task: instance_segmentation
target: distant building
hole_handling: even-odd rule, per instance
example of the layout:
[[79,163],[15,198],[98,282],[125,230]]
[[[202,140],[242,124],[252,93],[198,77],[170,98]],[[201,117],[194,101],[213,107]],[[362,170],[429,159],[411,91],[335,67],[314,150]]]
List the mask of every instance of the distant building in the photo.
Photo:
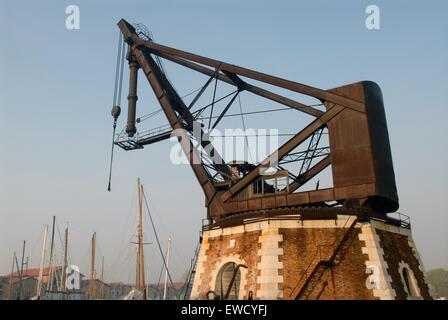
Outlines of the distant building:
[[[168,283],[167,288],[166,300],[177,300],[182,298],[181,296],[182,290],[184,287],[184,282],[174,282],[172,286]],[[149,286],[148,299],[153,300],[162,300],[163,298],[164,286],[163,284],[156,285],[158,284],[150,284]]]
[[133,288],[132,286],[128,284],[124,284],[123,282],[114,282],[109,284],[110,288],[110,299],[120,299],[124,297],[130,293]]
[[[0,280],[1,296],[4,299],[24,299],[22,300],[30,299],[37,295],[37,286],[39,278],[40,270],[39,268],[32,268],[23,270],[21,276],[19,272],[15,272],[4,277]],[[42,271],[42,294],[46,291],[54,292],[63,291],[62,276],[62,266],[55,266],[51,269],[46,267]]]
[[66,292],[54,291],[47,291],[42,295],[40,299],[43,300],[85,300],[86,298],[84,292],[83,292],[79,290],[71,290]]
[[[80,290],[70,290],[63,293],[62,278],[62,266],[57,266],[53,268],[52,276],[53,280],[51,286],[49,285],[50,273],[48,268],[43,269],[42,278],[42,292],[40,298],[42,300],[82,300],[87,299],[110,300],[120,300],[125,298],[134,289],[133,285],[128,284],[121,282],[114,282],[109,284],[97,279],[93,282],[81,274]],[[20,281],[20,275],[16,272],[12,274],[0,277],[0,299],[9,299],[14,300],[18,299],[25,300],[32,299],[36,297],[37,288],[39,276],[39,268],[23,270],[22,277],[22,281]],[[147,287],[147,298],[150,300],[163,300],[164,284],[149,284]],[[166,298],[168,300],[176,300],[180,298],[184,287],[184,282],[175,282],[172,286],[168,283]]]
[[[128,296],[131,291],[134,290],[134,286],[120,282],[110,283],[110,299],[123,299]],[[162,284],[149,284],[147,287],[147,300],[163,300],[164,285]],[[175,282],[172,287],[169,283],[167,289],[166,300],[176,300],[180,298],[184,284],[183,282]]]
[[28,300],[35,296],[36,292],[37,284],[38,280],[36,278],[28,276],[23,276],[21,282],[19,278],[13,278],[12,283],[8,280],[7,284],[8,288],[4,294],[4,299],[15,300]]
[[106,300],[111,299],[111,288],[109,284],[105,283],[98,279],[96,279],[93,281],[90,279],[83,279],[81,282],[81,290],[84,294],[86,299],[93,300],[93,299]]
[[8,280],[6,276],[0,276],[0,299],[4,299],[4,293],[5,295],[8,289]]

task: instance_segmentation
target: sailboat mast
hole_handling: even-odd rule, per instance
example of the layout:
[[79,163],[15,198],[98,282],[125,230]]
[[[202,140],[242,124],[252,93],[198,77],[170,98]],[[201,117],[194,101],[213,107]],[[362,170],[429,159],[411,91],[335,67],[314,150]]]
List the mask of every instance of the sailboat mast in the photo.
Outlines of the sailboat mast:
[[142,197],[143,187],[140,182],[140,178],[138,178],[138,198],[139,204],[138,208],[139,212],[139,245],[138,243],[139,251],[139,255],[140,253],[139,260],[140,258],[139,265],[141,276],[140,289],[142,290],[143,294],[143,299],[146,300],[146,292],[145,271],[144,257],[143,242],[143,236],[142,215]]
[[36,293],[37,298],[39,299],[41,295],[42,287],[42,282],[43,272],[44,262],[45,258],[46,244],[48,229],[48,225],[45,225],[44,229],[44,233],[42,245],[39,270],[39,275]]
[[101,279],[101,288],[100,295],[101,299],[105,299],[104,292],[104,256],[102,256],[101,274],[100,281]]
[[12,267],[9,282],[8,299],[12,299],[12,288],[14,277],[14,266],[16,257],[16,253],[14,251],[13,256],[12,263]]
[[90,299],[94,299],[95,295],[96,288],[95,287],[96,276],[95,267],[95,259],[96,239],[96,232],[94,232],[92,236],[92,242],[91,247],[92,245],[91,252],[91,272],[90,291]]
[[168,241],[166,257],[166,267],[165,272],[164,285],[163,300],[166,300],[167,293],[167,289],[168,273],[169,261],[171,245],[171,237],[169,237]]
[[65,285],[66,279],[66,270],[68,262],[68,225],[67,225],[65,230],[64,239],[64,262],[62,272],[62,279],[61,284],[63,293],[64,292],[66,292],[66,283]]
[[[138,213],[138,240],[136,244],[137,244],[136,260],[136,270],[135,287],[136,289],[140,289],[141,285],[141,271],[140,265],[141,259],[140,248],[141,250],[140,241],[140,214]],[[138,212],[141,212],[140,211],[140,178],[137,178],[137,185],[138,205]]]
[[21,298],[23,289],[22,284],[22,277],[21,268],[20,270],[19,265],[17,255],[14,255],[15,261],[16,266],[19,277],[20,287],[19,285],[19,290],[17,298],[17,300],[20,300]]
[[49,271],[49,277],[47,281],[47,290],[52,290],[53,286],[53,258],[54,244],[55,224],[55,216],[53,216],[52,231],[52,236],[51,240],[50,253]]
[[20,272],[22,276],[23,273],[23,268],[25,264],[25,254],[26,240],[23,240],[22,254],[21,263],[21,267]]
[[23,285],[22,280],[23,270],[25,254],[26,240],[23,240],[22,256],[21,260],[21,264],[20,271],[18,269],[20,276],[20,281],[19,294],[19,298],[21,294],[23,289]]

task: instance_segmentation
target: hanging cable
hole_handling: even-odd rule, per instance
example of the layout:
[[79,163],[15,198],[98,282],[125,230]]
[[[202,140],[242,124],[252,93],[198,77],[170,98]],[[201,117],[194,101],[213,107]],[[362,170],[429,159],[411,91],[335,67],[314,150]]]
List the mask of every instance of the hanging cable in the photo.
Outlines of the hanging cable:
[[119,75],[120,67],[120,59],[122,43],[122,36],[120,30],[119,33],[119,38],[117,54],[116,66],[114,84],[114,93],[112,106],[116,105],[117,97],[117,91]]
[[168,269],[165,257],[163,253],[163,250],[160,243],[158,236],[153,220],[149,207],[147,200],[146,193],[143,191],[142,193],[145,204],[150,220],[157,244],[163,261],[163,264],[166,270],[172,288],[174,288],[173,281],[170,273]]
[[118,100],[117,100],[115,105],[119,106],[121,103],[122,86],[123,80],[124,63],[125,59],[125,53],[126,47],[123,38],[123,37],[120,33],[120,37],[121,39],[120,44],[122,45],[121,52],[121,56],[120,75],[119,79],[118,96]]
[[122,87],[124,66],[125,50],[126,47],[124,43],[122,35],[120,31],[119,35],[119,39],[117,56],[116,67],[115,79],[113,101],[113,107],[111,113],[113,117],[113,132],[112,137],[111,152],[109,170],[109,174],[108,187],[107,189],[110,193],[111,189],[111,185],[112,169],[114,150],[115,142],[114,144],[117,120],[121,112],[121,107],[120,109]]

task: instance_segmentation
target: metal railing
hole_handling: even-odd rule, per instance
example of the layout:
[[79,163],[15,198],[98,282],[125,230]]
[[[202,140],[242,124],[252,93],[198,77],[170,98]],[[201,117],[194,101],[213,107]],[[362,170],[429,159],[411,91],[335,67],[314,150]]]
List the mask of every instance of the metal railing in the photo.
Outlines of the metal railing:
[[391,219],[394,220],[397,225],[403,228],[410,229],[411,229],[411,223],[410,216],[404,214],[397,211],[397,212],[390,213],[386,216]]
[[166,125],[165,125],[149,129],[141,132],[137,134],[138,136],[137,140],[143,139],[146,138],[157,135],[162,133],[166,133],[172,131],[172,129],[170,125],[168,124]]
[[147,139],[158,135],[171,132],[173,130],[169,124],[149,129],[141,132],[137,132],[133,137],[128,137],[124,129],[117,134],[114,143],[119,146],[126,150],[136,149],[143,148],[143,144],[139,143],[144,139]]

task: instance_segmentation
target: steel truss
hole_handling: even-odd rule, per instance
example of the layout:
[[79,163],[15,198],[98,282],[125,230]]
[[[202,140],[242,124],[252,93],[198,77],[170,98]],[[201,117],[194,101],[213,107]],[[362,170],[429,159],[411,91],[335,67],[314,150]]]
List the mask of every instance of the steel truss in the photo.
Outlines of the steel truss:
[[[269,207],[299,206],[328,201],[345,201],[354,197],[367,199],[372,191],[359,192],[359,187],[345,187],[343,196],[338,186],[332,189],[298,192],[294,192],[332,163],[332,146],[321,146],[322,135],[328,131],[328,125],[341,114],[349,112],[356,115],[366,113],[366,102],[332,90],[324,90],[283,79],[155,43],[150,37],[140,37],[135,28],[125,20],[121,20],[118,25],[129,48],[128,57],[130,65],[130,90],[127,128],[128,138],[121,134],[115,143],[126,150],[140,149],[144,146],[167,139],[175,131],[178,138],[187,143],[182,145],[192,168],[204,192],[208,209],[208,218],[215,220],[237,213],[254,210],[263,210]],[[201,126],[198,134],[194,127],[206,108],[211,108],[208,127],[213,129],[218,125],[242,91],[246,91],[304,113],[313,116],[314,120],[279,147],[275,154],[268,157],[259,163],[246,168],[243,176],[232,180],[231,166],[224,162],[210,141],[204,138],[204,131]],[[135,111],[137,99],[134,95],[137,83],[136,69],[133,64],[137,65],[148,81],[170,125],[162,130],[154,130],[135,137]],[[287,194],[271,196],[270,200],[264,199],[242,200],[237,197],[240,192],[261,176],[265,169],[274,167],[279,168],[293,162],[301,163],[297,174],[289,173],[291,178]],[[160,62],[160,57],[208,76],[207,80],[188,105],[179,95],[168,79]],[[241,77],[254,80],[316,98],[321,101],[326,112],[262,88],[246,81]],[[206,90],[214,83],[213,100],[210,105],[193,112],[192,109]],[[235,86],[235,90],[221,98],[216,98],[216,86],[219,81]],[[230,99],[220,114],[213,116],[216,120],[212,122],[214,104],[226,98]],[[297,151],[306,140],[309,144],[305,150]],[[201,163],[194,163],[193,159],[199,156]],[[183,129],[186,133],[180,135],[176,129]],[[227,181],[228,185],[224,189],[222,183]],[[205,158],[200,155],[204,150]]]

